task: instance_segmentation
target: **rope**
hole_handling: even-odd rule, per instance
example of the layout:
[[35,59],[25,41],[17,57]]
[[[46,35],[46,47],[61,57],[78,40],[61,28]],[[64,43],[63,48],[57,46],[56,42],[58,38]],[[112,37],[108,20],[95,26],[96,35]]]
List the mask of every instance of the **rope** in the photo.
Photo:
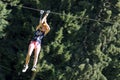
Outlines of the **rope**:
[[[37,9],[25,6],[22,6],[22,8],[28,9],[36,11],[40,11],[40,9]],[[67,14],[63,14],[51,11],[50,13],[52,14],[59,15],[65,15]],[[46,12],[46,11],[45,10],[45,12]]]
[[32,8],[30,7],[22,6],[22,8],[28,9],[36,11],[41,11],[38,9]]
[[[115,24],[113,22],[107,21],[103,21],[94,19],[88,18],[82,18],[82,19],[87,20],[98,22],[104,23]],[[22,8],[31,10],[36,11],[40,11],[40,9],[37,9],[25,6],[22,6]],[[52,14],[64,16],[69,16],[66,14],[64,14],[56,12],[51,11],[50,13]],[[70,16],[77,19],[81,19],[81,18],[81,17]],[[18,8],[18,5],[17,6]],[[45,12],[46,12],[46,11],[45,10]]]

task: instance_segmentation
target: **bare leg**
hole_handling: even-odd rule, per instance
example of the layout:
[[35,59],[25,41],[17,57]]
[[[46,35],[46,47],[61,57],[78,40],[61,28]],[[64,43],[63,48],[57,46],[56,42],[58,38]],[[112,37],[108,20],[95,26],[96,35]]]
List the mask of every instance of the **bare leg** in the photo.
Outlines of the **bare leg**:
[[34,44],[33,43],[29,45],[28,51],[26,59],[26,61],[25,65],[29,66],[28,65],[30,60],[30,57],[34,49]]
[[22,68],[22,72],[26,72],[27,68],[28,70],[28,66],[30,59],[30,55],[31,57],[32,51],[33,51],[35,46],[34,47],[34,43],[30,43],[28,50],[28,52],[26,58],[26,62],[23,69]]
[[38,43],[37,47],[35,48],[34,59],[33,66],[34,68],[37,64],[39,54],[41,49],[41,45]]

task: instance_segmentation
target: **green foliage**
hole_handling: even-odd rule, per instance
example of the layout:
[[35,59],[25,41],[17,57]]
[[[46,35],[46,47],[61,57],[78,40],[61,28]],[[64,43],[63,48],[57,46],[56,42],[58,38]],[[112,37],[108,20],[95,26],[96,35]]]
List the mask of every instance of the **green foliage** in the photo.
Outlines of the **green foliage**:
[[[49,0],[2,0],[0,3],[0,45],[1,43],[0,52],[1,52],[0,57],[0,80],[38,80],[120,80],[120,25],[119,27],[120,21],[120,16],[119,12],[120,12],[119,0],[90,0],[92,1],[84,0],[83,1],[77,0],[53,0],[55,1]],[[51,30],[48,35],[44,38],[38,62],[38,69],[36,73],[32,73],[29,69],[25,74],[21,72],[25,59],[28,47],[29,42],[32,36],[36,26],[39,21],[39,12],[32,10],[22,8],[22,6],[27,6],[33,8],[48,10],[48,9],[55,12],[59,12],[62,14],[57,14],[51,13],[48,17],[48,22],[51,28]],[[33,55],[32,54],[29,67],[31,68],[33,59]]]
[[5,3],[4,5],[2,1],[0,1],[0,37],[5,36],[5,34],[3,30],[4,28],[5,30],[5,27],[9,24],[7,20],[6,20],[10,12],[10,10],[7,10],[6,7],[7,7]]

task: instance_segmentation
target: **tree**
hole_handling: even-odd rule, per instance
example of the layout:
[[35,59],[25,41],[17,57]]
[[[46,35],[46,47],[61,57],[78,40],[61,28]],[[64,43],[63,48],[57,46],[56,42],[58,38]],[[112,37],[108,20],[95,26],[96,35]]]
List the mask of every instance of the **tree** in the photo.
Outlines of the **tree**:
[[10,12],[11,11],[5,8],[7,8],[7,4],[3,4],[2,0],[1,2],[0,0],[0,5],[1,3],[0,8],[0,17],[1,15],[0,20],[0,37],[5,36],[4,30],[7,25],[9,24],[7,20],[6,20]]
[[[10,13],[6,13],[3,15],[10,16],[2,19],[8,21],[9,25],[5,24],[0,25],[1,26],[8,25],[2,31],[0,35],[4,35],[3,38],[0,38],[0,42],[2,47],[0,47],[1,53],[1,65],[4,67],[0,67],[0,72],[3,72],[4,74],[0,74],[0,79],[7,80],[8,78],[12,80],[26,80],[30,79],[51,80],[120,80],[119,72],[119,68],[120,68],[119,64],[120,56],[119,58],[120,49],[119,51],[120,43],[120,25],[119,27],[120,21],[120,16],[119,11],[120,7],[119,4],[119,0],[111,1],[113,0],[82,0],[84,1],[76,0],[48,0],[39,1],[37,0],[13,0],[8,1],[2,1],[2,7],[5,7],[5,11]],[[29,69],[25,74],[21,74],[21,70],[23,66],[26,54],[29,41],[32,35],[39,20],[39,12],[29,9],[22,8],[22,6],[26,6],[39,9],[48,10],[48,9],[52,11],[48,18],[48,22],[51,28],[51,30],[48,35],[44,39],[42,45],[42,49],[39,57],[38,66],[38,70],[36,73],[32,73]],[[4,10],[3,11],[0,15],[3,14]],[[31,67],[32,62],[29,66]],[[7,5],[9,3],[12,5]],[[31,55],[31,60],[33,58]],[[18,6],[15,5],[18,4]],[[11,12],[8,11],[11,10]]]

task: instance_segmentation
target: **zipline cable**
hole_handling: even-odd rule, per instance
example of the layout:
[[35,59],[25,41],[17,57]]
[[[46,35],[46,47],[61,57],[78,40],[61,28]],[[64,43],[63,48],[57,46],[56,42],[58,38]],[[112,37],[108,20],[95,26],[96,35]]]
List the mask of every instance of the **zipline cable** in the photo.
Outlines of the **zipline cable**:
[[28,9],[36,11],[40,11],[40,9],[37,9],[25,6],[22,6],[22,8]]
[[[28,9],[36,11],[40,11],[40,9],[37,9],[25,6],[22,6],[22,8]],[[67,14],[63,14],[51,11],[50,13],[52,14],[61,15],[65,15]],[[45,12],[46,12],[46,11],[45,10]]]
[[[113,22],[110,22],[110,21],[101,21],[101,20],[91,19],[91,18],[82,18],[82,19],[84,19],[84,20],[90,20],[90,21],[102,22],[103,23],[115,24]],[[40,9],[35,9],[35,8],[27,7],[27,6],[22,6],[22,8],[24,8],[24,9],[30,9],[30,10],[34,10],[34,11],[40,11]],[[67,14],[62,14],[62,13],[54,12],[52,11],[50,12],[51,14],[55,14],[55,15],[68,16]],[[72,17],[77,19],[81,19],[81,17],[78,17],[78,16],[75,17],[75,16],[71,16]],[[19,6],[17,5],[17,7]],[[69,15],[70,16],[70,15]]]

